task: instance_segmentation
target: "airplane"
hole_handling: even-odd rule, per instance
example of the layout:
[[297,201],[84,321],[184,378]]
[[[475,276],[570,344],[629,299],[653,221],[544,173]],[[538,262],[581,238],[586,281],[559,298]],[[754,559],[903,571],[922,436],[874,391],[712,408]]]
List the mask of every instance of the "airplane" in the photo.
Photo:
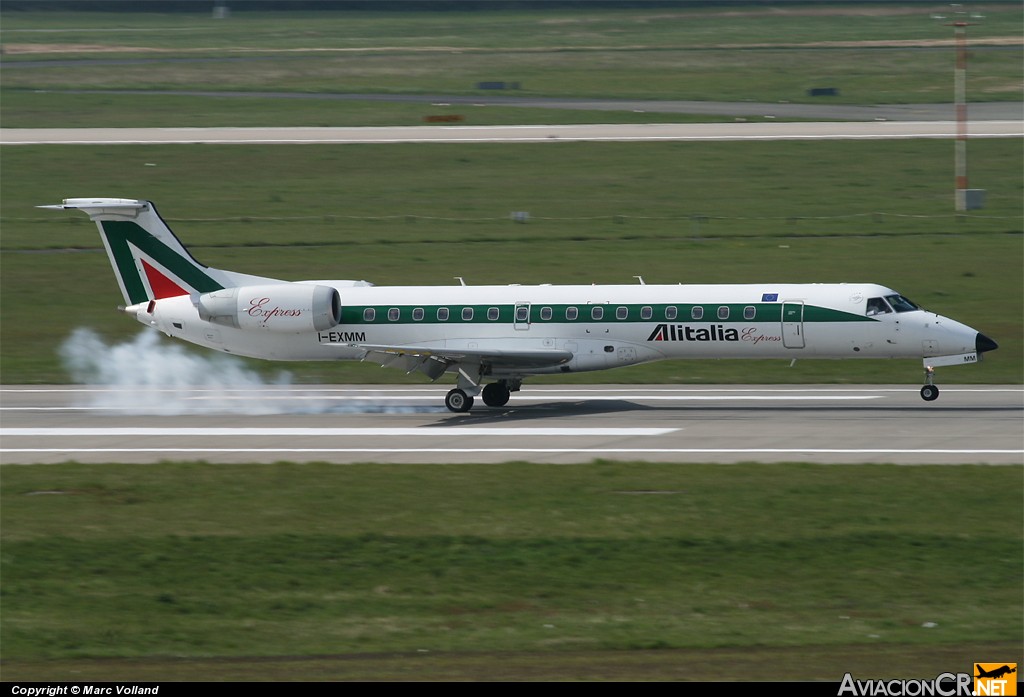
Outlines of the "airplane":
[[1001,678],[1005,675],[1016,672],[1016,667],[1011,668],[1009,665],[1004,665],[998,668],[988,671],[981,668],[979,664],[975,664],[977,668],[978,672],[977,678],[992,678],[997,679]]
[[477,395],[490,407],[503,407],[529,376],[595,371],[665,359],[712,358],[781,359],[922,358],[925,372],[922,399],[933,402],[940,395],[933,376],[936,367],[976,363],[998,344],[969,326],[923,309],[890,288],[870,283],[798,284],[776,283],[701,285],[632,285],[378,286],[359,280],[286,281],[207,267],[195,261],[149,201],[117,198],[75,198],[39,208],[82,211],[96,222],[125,301],[121,311],[173,337],[230,354],[273,360],[359,360],[422,373],[433,380],[454,372],[457,385],[446,394],[445,406],[453,412],[469,412]]

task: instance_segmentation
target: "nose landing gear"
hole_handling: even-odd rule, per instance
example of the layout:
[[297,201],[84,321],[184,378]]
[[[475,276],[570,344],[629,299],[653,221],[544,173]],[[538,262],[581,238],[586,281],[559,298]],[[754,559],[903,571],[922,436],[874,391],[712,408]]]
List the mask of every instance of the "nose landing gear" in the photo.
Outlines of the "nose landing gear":
[[933,401],[937,399],[939,395],[939,388],[934,385],[934,368],[930,366],[925,366],[925,374],[926,384],[921,388],[920,393],[923,400],[928,401]]

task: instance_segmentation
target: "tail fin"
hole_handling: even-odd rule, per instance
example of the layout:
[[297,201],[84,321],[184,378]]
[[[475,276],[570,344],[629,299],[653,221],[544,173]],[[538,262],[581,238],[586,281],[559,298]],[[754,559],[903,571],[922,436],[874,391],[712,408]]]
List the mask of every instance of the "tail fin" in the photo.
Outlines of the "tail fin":
[[81,210],[96,222],[126,303],[132,305],[156,299],[211,292],[257,280],[263,282],[277,282],[273,279],[258,278],[206,267],[192,257],[158,214],[152,202],[139,200],[106,198],[64,199],[62,204],[43,206],[39,208]]

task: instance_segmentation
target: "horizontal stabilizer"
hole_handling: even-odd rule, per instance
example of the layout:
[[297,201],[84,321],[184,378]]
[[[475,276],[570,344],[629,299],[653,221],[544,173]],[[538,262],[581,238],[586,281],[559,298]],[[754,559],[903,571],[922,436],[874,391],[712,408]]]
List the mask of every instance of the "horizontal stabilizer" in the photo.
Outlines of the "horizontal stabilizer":
[[82,210],[91,216],[95,216],[104,212],[125,211],[134,211],[146,208],[149,204],[145,201],[129,199],[93,197],[95,198],[80,198],[64,199],[61,204],[45,205],[37,206],[37,208],[59,210]]

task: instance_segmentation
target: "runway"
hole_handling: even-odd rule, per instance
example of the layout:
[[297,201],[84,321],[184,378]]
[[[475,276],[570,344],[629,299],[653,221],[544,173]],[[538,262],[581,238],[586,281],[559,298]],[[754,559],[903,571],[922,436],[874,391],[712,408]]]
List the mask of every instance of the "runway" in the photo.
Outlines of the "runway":
[[[225,91],[179,90],[89,90],[48,90],[52,94],[96,94],[114,96],[133,96],[142,99],[154,96],[170,96],[249,100],[256,99],[418,104],[427,112],[455,107],[470,112],[482,108],[533,108],[575,111],[581,110],[649,114],[651,122],[657,122],[659,114],[685,114],[721,117],[816,121],[951,121],[956,118],[955,105],[950,103],[873,104],[869,105],[777,102],[605,99],[530,97],[502,95],[417,95],[366,93]],[[990,121],[1019,121],[1024,112],[1021,102],[970,102],[969,110],[971,120]],[[3,69],[59,68],[62,60],[5,62],[1,64]],[[127,61],[109,61],[110,64],[123,64]],[[227,60],[242,61],[247,59],[234,58]],[[79,61],[68,61],[73,65]]]
[[493,409],[479,405],[467,414],[451,414],[441,405],[446,386],[305,386],[232,389],[118,389],[82,386],[5,386],[0,389],[0,462],[4,465],[66,462],[150,464],[173,460],[205,461],[216,464],[290,461],[347,464],[367,462],[427,464],[533,462],[577,464],[603,459],[690,463],[776,462],[1019,465],[1024,463],[1024,386],[948,386],[936,402],[924,403],[913,385],[849,386],[526,386],[505,408]]
[[[687,124],[614,124],[503,126],[319,127],[213,128],[88,128],[66,129],[0,129],[0,145],[57,144],[337,144],[430,143],[546,143],[591,141],[637,142],[688,141],[795,140],[955,138],[957,124],[953,121],[814,122],[792,123],[758,122]],[[969,137],[1024,137],[1024,121],[1004,121],[972,121],[969,125]]]

